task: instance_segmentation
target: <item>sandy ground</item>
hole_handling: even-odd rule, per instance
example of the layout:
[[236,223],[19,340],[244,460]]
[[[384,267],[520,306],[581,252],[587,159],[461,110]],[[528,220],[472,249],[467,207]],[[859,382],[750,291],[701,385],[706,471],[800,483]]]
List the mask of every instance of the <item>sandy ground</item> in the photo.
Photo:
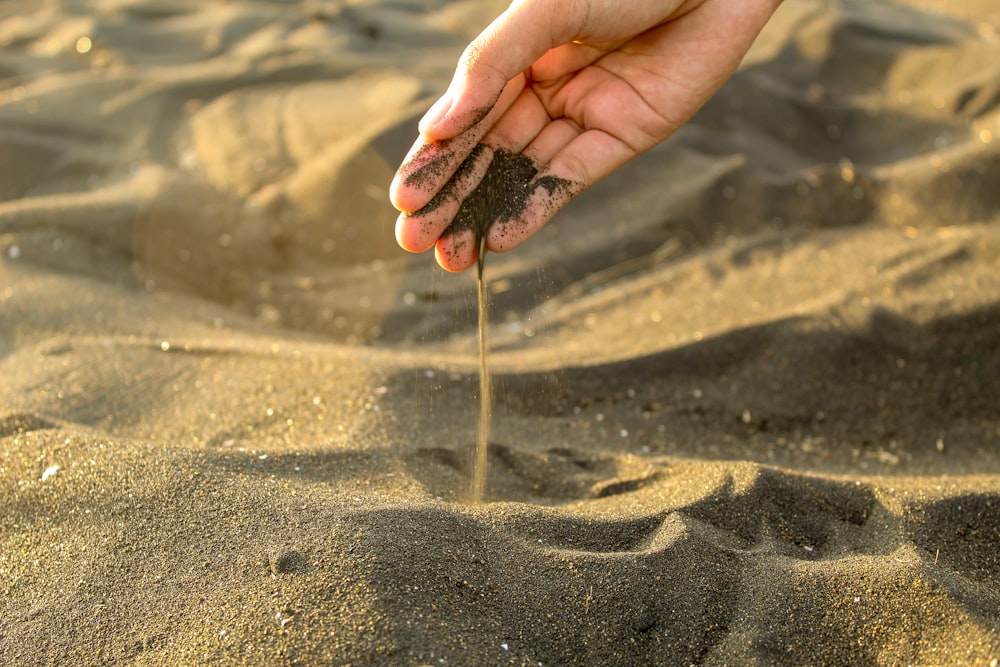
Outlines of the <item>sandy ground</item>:
[[308,2],[190,0],[8,0],[0,8],[0,661],[12,665],[566,665],[706,664],[997,665],[1000,658],[1000,9],[986,0],[787,2],[732,81],[680,134],[580,197],[528,245],[487,261],[497,399],[486,504],[466,502],[478,393],[474,275],[449,275],[394,245],[387,185],[425,107],[442,90],[465,43],[501,8],[499,2],[387,0]]

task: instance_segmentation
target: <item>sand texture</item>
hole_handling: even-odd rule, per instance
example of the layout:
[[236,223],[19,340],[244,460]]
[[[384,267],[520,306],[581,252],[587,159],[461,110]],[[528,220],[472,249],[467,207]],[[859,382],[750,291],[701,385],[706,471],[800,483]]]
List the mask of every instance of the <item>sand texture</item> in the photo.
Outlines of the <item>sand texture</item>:
[[0,4],[0,665],[958,665],[997,666],[1000,655],[1000,11],[994,1],[787,0],[732,81],[676,136],[579,197],[527,245],[487,259],[496,401],[485,504],[466,503],[478,413],[475,271],[453,276],[395,246],[386,188],[422,113],[447,83],[461,49],[502,7],[482,0],[233,1],[213,0],[9,0]]

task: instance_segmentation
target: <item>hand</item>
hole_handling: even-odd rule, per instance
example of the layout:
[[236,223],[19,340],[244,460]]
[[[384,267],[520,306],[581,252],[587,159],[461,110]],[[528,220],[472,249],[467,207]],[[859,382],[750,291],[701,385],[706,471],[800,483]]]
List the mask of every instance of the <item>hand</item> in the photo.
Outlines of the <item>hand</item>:
[[476,234],[484,231],[488,250],[505,251],[517,246],[541,228],[571,198],[634,157],[660,143],[686,122],[731,75],[781,0],[521,0],[516,1],[465,49],[450,87],[419,122],[420,135],[393,180],[389,197],[401,213],[396,224],[396,239],[404,249],[419,253],[435,246],[438,263],[447,270],[462,271],[477,261]]

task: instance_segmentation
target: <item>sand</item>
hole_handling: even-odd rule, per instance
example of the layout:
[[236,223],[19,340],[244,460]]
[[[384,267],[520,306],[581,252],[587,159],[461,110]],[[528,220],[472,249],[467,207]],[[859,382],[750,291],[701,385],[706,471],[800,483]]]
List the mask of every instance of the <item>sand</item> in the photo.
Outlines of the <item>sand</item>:
[[469,460],[478,421],[475,271],[446,275],[428,255],[407,255],[395,245],[386,188],[422,113],[446,85],[463,45],[500,9],[500,2],[376,0],[333,2],[110,0],[9,0],[0,14],[0,665],[511,665],[758,664],[998,665],[1000,644],[1000,11],[984,0],[787,2],[731,82],[677,136],[577,198],[528,244],[488,258],[496,400],[486,503],[468,504]]

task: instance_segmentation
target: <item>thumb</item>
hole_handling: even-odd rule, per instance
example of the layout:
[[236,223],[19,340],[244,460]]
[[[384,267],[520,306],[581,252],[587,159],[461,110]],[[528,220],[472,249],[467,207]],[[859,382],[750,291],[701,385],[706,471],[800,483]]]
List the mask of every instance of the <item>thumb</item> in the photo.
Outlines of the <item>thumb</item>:
[[558,42],[553,23],[559,13],[554,6],[573,3],[521,0],[514,3],[488,26],[463,52],[448,91],[427,111],[417,127],[427,140],[438,141],[457,136],[480,122],[495,105],[508,81],[527,69]]

